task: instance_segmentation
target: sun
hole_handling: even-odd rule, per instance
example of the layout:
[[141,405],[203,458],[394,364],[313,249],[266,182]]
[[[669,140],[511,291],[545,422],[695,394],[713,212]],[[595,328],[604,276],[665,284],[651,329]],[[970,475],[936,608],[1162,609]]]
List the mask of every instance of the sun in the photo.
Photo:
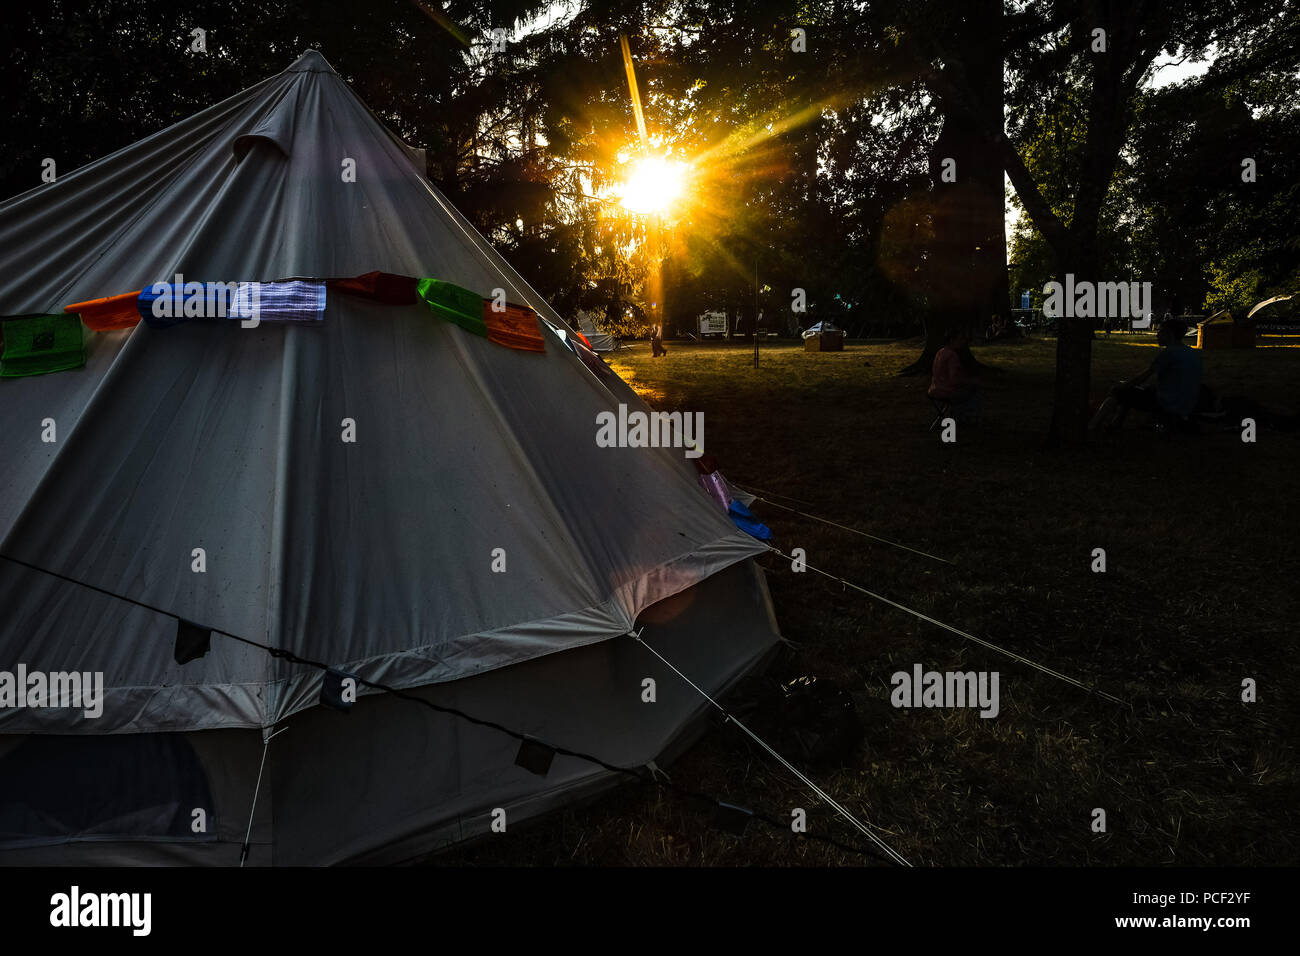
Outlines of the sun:
[[682,163],[662,157],[648,156],[638,159],[633,163],[626,180],[618,190],[621,204],[631,212],[646,215],[666,212],[685,192],[687,167]]

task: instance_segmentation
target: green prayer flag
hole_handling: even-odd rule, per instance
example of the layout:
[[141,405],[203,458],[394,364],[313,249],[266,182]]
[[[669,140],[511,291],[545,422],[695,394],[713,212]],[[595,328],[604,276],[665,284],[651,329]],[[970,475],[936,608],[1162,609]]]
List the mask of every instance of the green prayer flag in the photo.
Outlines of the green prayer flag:
[[421,278],[417,285],[417,293],[435,315],[456,324],[470,332],[483,337],[487,337],[487,326],[483,319],[484,299],[478,294],[448,282],[429,278]]
[[21,316],[3,319],[3,354],[0,358],[0,377],[15,377],[30,376],[82,367],[85,363],[85,356],[82,324],[77,314],[61,314]]

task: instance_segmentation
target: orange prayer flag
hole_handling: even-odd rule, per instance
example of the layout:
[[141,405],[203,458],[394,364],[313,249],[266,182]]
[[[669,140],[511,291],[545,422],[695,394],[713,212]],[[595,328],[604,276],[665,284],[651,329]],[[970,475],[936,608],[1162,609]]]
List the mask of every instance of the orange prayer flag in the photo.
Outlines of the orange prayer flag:
[[545,347],[535,311],[528,307],[507,303],[504,311],[494,311],[492,299],[484,299],[483,318],[487,328],[487,337],[492,342],[515,349],[538,352],[545,352]]
[[140,322],[140,314],[137,307],[140,290],[129,293],[72,304],[64,307],[64,313],[79,313],[82,322],[93,331],[109,331],[133,327]]

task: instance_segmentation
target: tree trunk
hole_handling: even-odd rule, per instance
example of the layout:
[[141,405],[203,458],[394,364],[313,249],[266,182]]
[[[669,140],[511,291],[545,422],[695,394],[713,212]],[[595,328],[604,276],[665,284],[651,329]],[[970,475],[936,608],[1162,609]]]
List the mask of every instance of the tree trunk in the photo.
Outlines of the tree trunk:
[[[974,0],[963,17],[950,79],[963,90],[962,99],[948,98],[943,102],[943,125],[930,156],[933,239],[926,262],[924,284],[929,303],[925,321],[926,343],[921,355],[898,374],[928,374],[936,352],[956,329],[975,335],[989,324],[992,314],[1009,314],[1009,293],[1007,289],[1003,163],[999,151],[991,146],[987,130],[1002,128],[1004,96],[1003,61],[1001,51],[1001,0]],[[962,360],[969,365],[979,364],[966,348]]]
[[[1047,442],[1048,447],[1086,444],[1091,398],[1091,350],[1094,322],[1093,318],[1071,318],[1063,315],[1057,319],[1056,376],[1053,412]],[[1100,249],[1097,229],[1080,222],[1078,229],[1071,228],[1065,249],[1058,256],[1058,281],[1065,285],[1066,273],[1073,273],[1076,280],[1097,281],[1100,267]],[[1072,311],[1073,302],[1062,302],[1062,313]]]
[[1091,347],[1093,335],[1092,320],[1062,317],[1058,319],[1055,392],[1052,420],[1048,440],[1048,446],[1081,444],[1086,441],[1089,416]]
[[[1074,196],[1073,210],[1068,229],[1050,209],[1021,158],[1003,135],[1002,146],[1007,170],[1034,223],[1056,254],[1060,282],[1068,272],[1073,272],[1076,281],[1101,282],[1099,230],[1102,209],[1132,117],[1132,103],[1138,84],[1163,45],[1165,34],[1136,39],[1140,18],[1131,17],[1107,24],[1110,45],[1105,57],[1095,58],[1088,114],[1088,126]],[[1086,443],[1089,414],[1092,319],[1058,318],[1055,400],[1047,446],[1076,445]],[[1117,6],[1108,9],[1113,14],[1123,9]]]
[[[957,308],[934,312],[926,321],[926,339],[921,355],[913,362],[898,372],[899,376],[931,374],[935,355],[947,342],[955,331],[965,331],[969,336],[976,330],[971,320],[972,312],[968,309]],[[969,369],[983,367],[967,344],[958,353],[964,366]]]
[[[1073,318],[1063,315],[1057,319],[1056,375],[1053,412],[1047,442],[1048,447],[1086,443],[1090,408],[1091,349],[1094,323],[1093,318]],[[1065,285],[1066,273],[1073,273],[1077,281],[1086,277],[1091,282],[1098,273],[1100,257],[1097,231],[1081,228],[1070,232],[1068,245],[1058,257],[1057,281]],[[1062,313],[1072,311],[1073,302],[1062,302]]]
[[[987,310],[990,316],[1000,317],[1006,326],[1010,327],[1012,303],[1009,281],[1009,271],[1006,265],[1007,238],[1005,212],[1005,184],[1004,182],[1001,196],[1003,204],[1002,214],[997,217],[996,231],[994,237],[994,248],[1001,251],[1002,263],[993,279],[994,286],[992,290],[991,300]],[[999,160],[999,180],[1002,176],[1001,164]]]
[[898,376],[908,376],[928,374],[932,371],[934,358],[940,348],[945,344],[949,337],[950,329],[944,327],[934,315],[926,318],[925,327],[926,336],[925,342],[921,355],[910,364],[899,370]]

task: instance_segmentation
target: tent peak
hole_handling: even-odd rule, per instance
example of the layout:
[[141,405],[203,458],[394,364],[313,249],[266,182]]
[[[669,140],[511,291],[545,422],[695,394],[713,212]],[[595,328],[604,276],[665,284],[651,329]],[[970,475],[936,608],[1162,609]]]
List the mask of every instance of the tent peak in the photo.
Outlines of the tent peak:
[[322,72],[335,73],[332,67],[319,51],[308,48],[285,72]]

